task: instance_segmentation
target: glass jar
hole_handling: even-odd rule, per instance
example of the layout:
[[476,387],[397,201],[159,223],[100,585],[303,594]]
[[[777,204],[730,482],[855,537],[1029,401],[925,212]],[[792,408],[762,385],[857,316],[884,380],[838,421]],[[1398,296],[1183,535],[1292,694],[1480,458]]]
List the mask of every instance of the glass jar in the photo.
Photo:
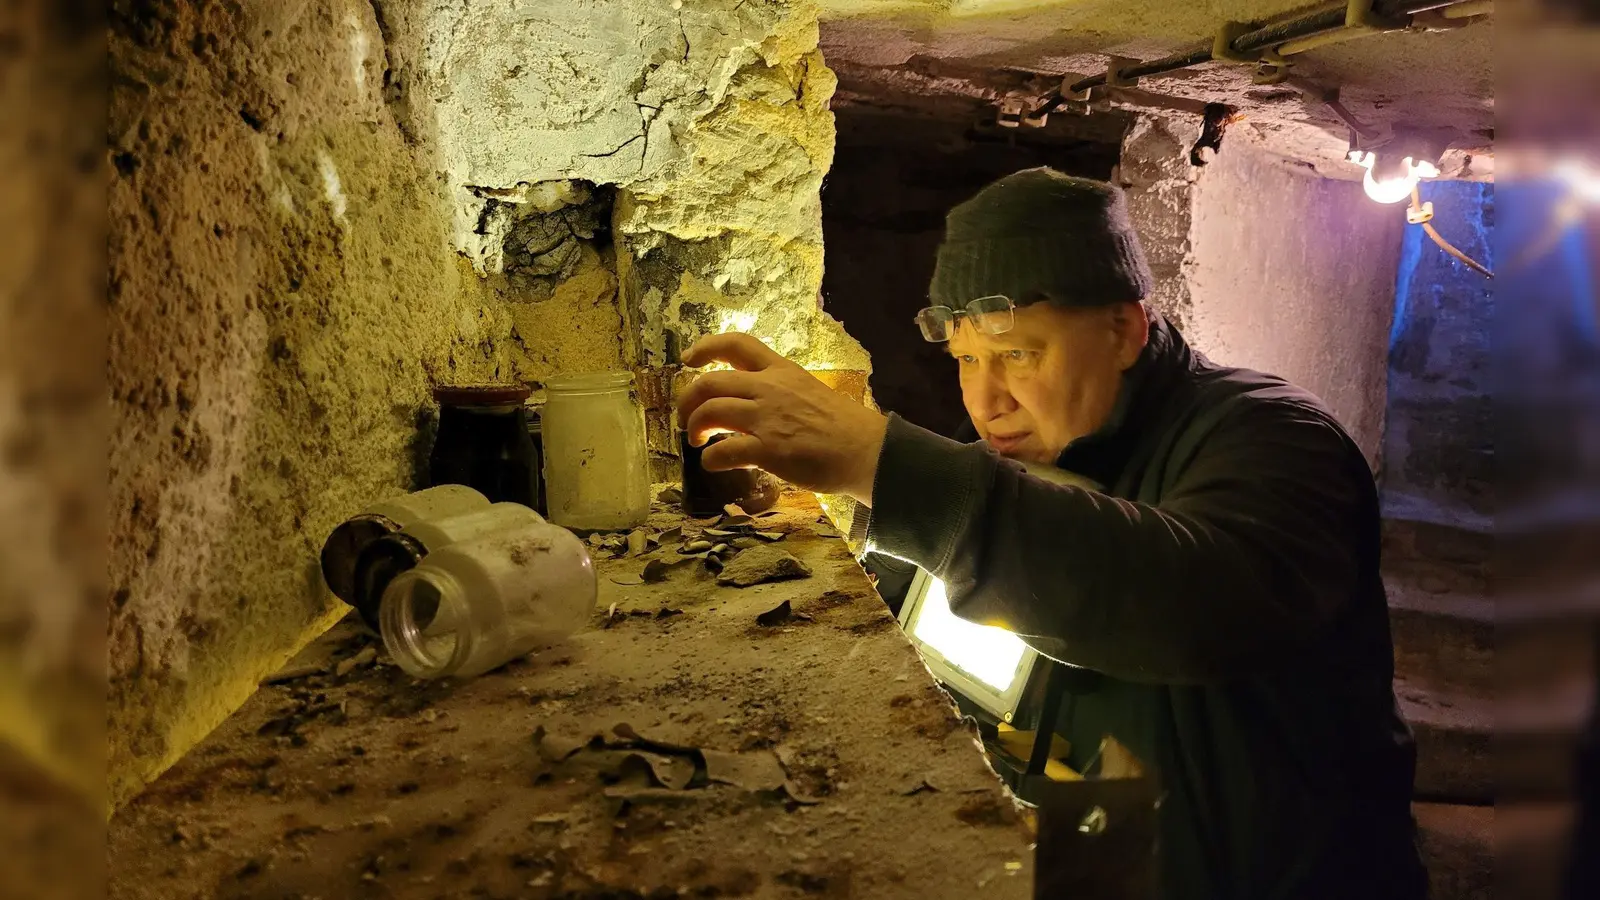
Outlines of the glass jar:
[[650,485],[643,410],[631,391],[633,376],[628,371],[554,377],[546,382],[546,402],[541,413],[546,497],[549,518],[554,524],[586,531],[630,529],[644,523],[650,511]]
[[428,553],[451,544],[499,531],[506,531],[544,521],[535,511],[519,503],[509,502],[489,504],[485,499],[481,505],[454,514],[412,519],[400,530],[381,536],[362,549],[355,566],[353,595],[344,599],[356,608],[364,622],[375,631],[379,631],[381,599],[389,584],[401,573],[419,565]]
[[532,392],[520,385],[471,385],[467,386],[440,386],[434,390],[434,398],[440,405],[439,427],[429,462],[429,476],[432,484],[463,484],[476,489],[495,502],[516,502],[533,509],[537,503],[539,475],[536,453],[529,433],[523,404]]
[[701,464],[702,452],[729,435],[725,433],[713,435],[703,447],[691,446],[687,432],[680,431],[680,449],[682,464],[682,508],[690,518],[705,518],[723,514],[725,505],[736,504],[747,513],[756,514],[772,508],[779,500],[783,485],[782,481],[760,469],[752,468],[714,472],[706,470]]
[[558,642],[583,627],[594,611],[598,594],[597,578],[584,544],[571,531],[540,521],[463,540],[430,553],[420,565],[396,576],[384,593],[380,613],[381,633],[388,652],[403,670],[417,678],[468,677],[483,674],[534,650]]
[[358,563],[363,552],[376,541],[415,523],[444,518],[490,507],[490,501],[481,492],[459,484],[445,484],[390,499],[373,505],[336,527],[324,544],[320,557],[321,572],[328,587],[339,599],[359,607]]

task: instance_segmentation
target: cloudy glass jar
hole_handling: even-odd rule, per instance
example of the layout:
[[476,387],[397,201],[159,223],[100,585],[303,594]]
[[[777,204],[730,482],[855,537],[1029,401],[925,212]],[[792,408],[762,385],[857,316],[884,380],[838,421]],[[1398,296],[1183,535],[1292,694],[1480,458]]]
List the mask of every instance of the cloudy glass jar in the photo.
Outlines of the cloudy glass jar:
[[554,377],[546,382],[546,401],[541,415],[547,514],[551,523],[583,531],[624,530],[643,524],[650,511],[650,483],[643,408],[633,394],[633,375],[625,371]]
[[592,562],[582,541],[569,531],[543,521],[529,510],[523,524],[449,544],[427,555],[419,565],[396,576],[384,591],[380,613],[380,629],[387,651],[403,670],[417,678],[470,677],[486,673],[512,660],[564,639],[584,627],[595,609],[598,585]]

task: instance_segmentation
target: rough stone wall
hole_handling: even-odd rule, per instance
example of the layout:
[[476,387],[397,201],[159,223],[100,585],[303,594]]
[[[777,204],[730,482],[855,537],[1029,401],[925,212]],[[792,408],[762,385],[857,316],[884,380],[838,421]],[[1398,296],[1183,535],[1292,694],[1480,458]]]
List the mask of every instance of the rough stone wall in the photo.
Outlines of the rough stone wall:
[[1403,208],[1372,203],[1357,183],[1329,180],[1246,145],[1224,145],[1222,153],[1199,173],[1194,192],[1187,286],[1190,304],[1185,333],[1195,346],[1219,362],[1273,372],[1317,394],[1332,408],[1376,468],[1383,442],[1389,338],[1402,230],[1406,228]]
[[516,6],[443,2],[428,5],[383,1],[397,81],[394,90],[418,134],[436,130],[454,204],[454,241],[481,272],[492,276],[504,266],[502,236],[524,205],[574,183],[611,186],[617,191],[612,222],[623,325],[630,336],[619,350],[627,366],[664,363],[668,330],[689,341],[702,333],[734,328],[753,331],[799,361],[821,367],[866,369],[866,356],[818,306],[822,260],[819,187],[832,158],[833,126],[828,107],[835,81],[817,51],[816,7],[810,0],[711,0],[687,3],[616,0]]
[[1187,160],[1187,152],[1198,132],[1198,123],[1144,114],[1137,119],[1125,138],[1118,177],[1126,194],[1131,214],[1157,286],[1149,302],[1182,331],[1187,331],[1193,304],[1188,278],[1192,258],[1191,233],[1193,224],[1194,180],[1198,174]]
[[540,380],[548,374],[660,363],[668,328],[687,338],[732,327],[753,330],[804,364],[866,370],[866,356],[818,306],[822,253],[818,188],[832,158],[831,75],[819,59],[815,7],[804,0],[724,0],[690,4],[629,0],[511,5],[419,0],[127,0],[114,5],[111,216],[112,536],[110,543],[111,799],[124,800],[233,710],[265,674],[343,612],[321,586],[315,552],[328,529],[364,504],[413,485],[431,382],[458,379]]
[[82,852],[81,836],[92,844],[93,829],[41,808],[74,791],[88,800],[77,807],[98,811],[104,776],[104,484],[104,198],[107,168],[100,122],[104,84],[103,14],[93,3],[23,0],[0,10],[0,214],[4,237],[0,242],[0,805],[6,809],[0,844],[30,848],[0,861],[0,884],[17,896],[71,895],[78,878],[90,878],[93,856],[54,857],[63,835]]
[[110,386],[112,402],[109,667],[110,799],[119,803],[175,759],[253,692],[257,681],[345,611],[322,587],[315,560],[322,537],[343,517],[413,484],[419,418],[431,380],[508,376],[507,315],[473,277],[463,277],[450,243],[449,214],[426,142],[402,131],[385,102],[385,40],[374,9],[366,0],[128,1],[113,5],[110,135]]
[[[1445,522],[1476,521],[1486,526],[1494,510],[1492,492],[1495,420],[1490,397],[1494,292],[1492,282],[1448,256],[1416,228],[1407,228],[1400,243],[1399,273],[1395,283],[1395,318],[1391,334],[1388,390],[1389,426],[1384,445],[1385,510],[1396,517]],[[1491,264],[1494,189],[1488,185],[1456,182],[1423,185],[1423,197],[1434,204],[1436,229],[1469,256]]]

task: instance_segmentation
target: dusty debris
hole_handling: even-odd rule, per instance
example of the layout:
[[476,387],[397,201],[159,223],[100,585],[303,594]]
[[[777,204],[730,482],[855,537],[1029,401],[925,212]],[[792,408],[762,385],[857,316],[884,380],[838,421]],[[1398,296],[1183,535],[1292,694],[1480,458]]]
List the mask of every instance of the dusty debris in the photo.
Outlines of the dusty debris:
[[748,514],[737,504],[730,503],[724,506],[724,512],[727,517],[740,517],[749,518]]
[[532,739],[542,756],[551,762],[560,762],[569,758],[585,747],[597,741],[598,736],[591,736],[581,739],[549,733],[541,723],[535,730]]
[[749,791],[776,791],[783,788],[787,780],[787,776],[778,758],[770,751],[755,751],[743,753],[731,753],[702,749],[700,753],[705,763],[707,780],[716,783],[728,784]]
[[641,575],[620,574],[611,576],[609,580],[616,584],[624,586],[635,586],[645,583],[646,579]]
[[683,498],[681,489],[670,487],[662,490],[658,495],[656,499],[663,504],[674,504],[681,503]]
[[743,587],[779,580],[810,577],[813,572],[805,563],[783,549],[770,545],[744,551],[727,564],[717,579],[719,584]]
[[627,535],[627,556],[634,556],[642,555],[648,551],[652,537],[645,529],[635,529]]
[[266,677],[259,682],[262,686],[281,684],[325,673],[325,666],[318,664],[303,664],[284,668]]
[[723,519],[719,524],[723,529],[742,528],[750,527],[754,521],[750,515],[731,515]]
[[808,794],[801,789],[791,780],[786,780],[783,786],[784,792],[791,801],[804,805],[816,805],[822,803],[822,799]]
[[681,547],[679,552],[683,554],[691,554],[709,551],[715,546],[708,540],[696,540],[685,544]]
[[785,600],[776,607],[758,615],[756,620],[758,625],[769,627],[775,626],[788,621],[792,616],[792,607],[790,601]]
[[657,536],[657,540],[663,544],[672,543],[681,540],[683,536],[683,527],[679,525],[662,532]]
[[755,537],[767,542],[776,542],[785,538],[787,534],[779,532],[755,532]]
[[918,778],[912,785],[898,792],[903,796],[911,796],[926,792],[939,792],[941,789],[931,781],[926,778]]
[[334,673],[336,677],[343,678],[355,669],[369,664],[375,661],[377,657],[377,649],[369,646],[352,657],[342,660],[336,665]]
[[635,751],[624,756],[618,772],[625,777],[632,772],[641,772],[648,775],[654,785],[673,790],[682,790],[688,787],[696,775],[697,767],[694,760],[684,756]]
[[694,557],[686,557],[674,560],[665,560],[655,559],[647,562],[640,576],[644,583],[657,583],[664,582],[672,569],[690,562]]
[[735,550],[746,550],[761,545],[761,541],[754,537],[745,536],[741,536],[730,541],[730,546]]

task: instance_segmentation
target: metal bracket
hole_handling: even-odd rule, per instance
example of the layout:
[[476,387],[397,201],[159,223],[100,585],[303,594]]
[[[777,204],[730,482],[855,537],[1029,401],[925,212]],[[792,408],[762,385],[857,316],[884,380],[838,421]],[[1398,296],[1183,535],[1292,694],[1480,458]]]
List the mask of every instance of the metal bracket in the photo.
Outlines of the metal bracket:
[[1386,31],[1406,28],[1411,23],[1408,17],[1395,18],[1382,15],[1374,9],[1376,0],[1347,0],[1345,24],[1347,28],[1380,31]]
[[1232,49],[1233,41],[1254,29],[1250,23],[1229,21],[1222,24],[1214,36],[1211,54],[1214,60],[1245,64],[1254,64],[1261,58],[1259,53],[1240,53]]
[[1275,48],[1268,48],[1262,52],[1261,57],[1256,64],[1256,70],[1252,76],[1252,83],[1260,85],[1270,85],[1282,83],[1288,79],[1293,61],[1281,56]]
[[996,125],[1005,128],[1018,128],[1030,113],[1026,101],[1019,98],[1006,98],[1001,101],[997,116]]
[[1140,60],[1127,57],[1113,55],[1109,57],[1109,62],[1105,74],[1105,86],[1110,87],[1135,87],[1138,81],[1137,77],[1127,78],[1120,75],[1119,70],[1138,64]]

